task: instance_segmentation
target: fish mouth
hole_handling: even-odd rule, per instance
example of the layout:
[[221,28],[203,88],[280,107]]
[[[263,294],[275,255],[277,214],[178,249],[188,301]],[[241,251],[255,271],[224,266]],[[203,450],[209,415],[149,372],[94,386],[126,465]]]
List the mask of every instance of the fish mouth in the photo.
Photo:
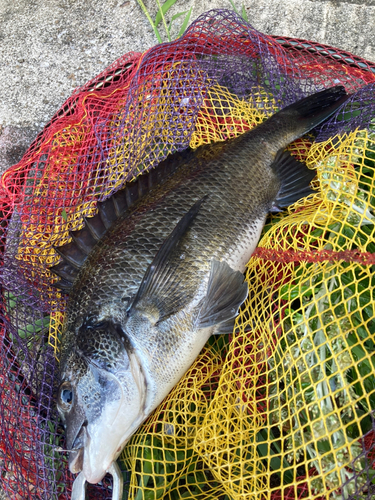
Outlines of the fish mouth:
[[82,471],[83,465],[84,448],[81,448],[76,451],[70,452],[69,457],[69,467],[70,471],[74,474],[78,473]]
[[69,458],[68,462],[70,471],[75,474],[82,471],[83,466],[84,450],[84,446],[86,439],[86,425],[82,425],[82,426],[72,446],[72,448],[69,454]]

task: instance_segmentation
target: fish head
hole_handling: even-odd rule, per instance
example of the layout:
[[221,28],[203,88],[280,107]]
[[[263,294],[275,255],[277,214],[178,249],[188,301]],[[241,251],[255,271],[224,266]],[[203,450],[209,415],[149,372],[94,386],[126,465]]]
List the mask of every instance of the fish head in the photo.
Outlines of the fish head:
[[74,346],[62,359],[60,371],[60,384],[57,397],[57,407],[64,424],[66,432],[67,448],[70,452],[69,467],[73,474],[82,471],[87,481],[94,484],[101,480],[126,443],[145,417],[145,406],[147,391],[147,382],[144,369],[134,347],[119,325],[108,320],[97,325],[85,324],[79,328]]

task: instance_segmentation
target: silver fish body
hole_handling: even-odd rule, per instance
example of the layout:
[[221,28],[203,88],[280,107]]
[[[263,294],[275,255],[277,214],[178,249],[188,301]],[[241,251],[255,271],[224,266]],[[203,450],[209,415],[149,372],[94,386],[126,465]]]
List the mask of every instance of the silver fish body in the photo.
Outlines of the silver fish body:
[[282,150],[290,143],[320,123],[337,109],[346,98],[342,87],[336,87],[310,97],[284,109],[256,128],[229,142],[203,147],[186,159],[163,181],[155,185],[114,222],[92,249],[80,270],[71,288],[62,341],[58,408],[65,424],[72,473],[81,471],[88,482],[95,483],[101,480],[132,435],[180,379],[196,358],[210,335],[229,331],[240,306],[247,296],[247,285],[243,283],[242,273],[256,246],[268,213],[277,210],[310,193],[309,183],[314,174]]

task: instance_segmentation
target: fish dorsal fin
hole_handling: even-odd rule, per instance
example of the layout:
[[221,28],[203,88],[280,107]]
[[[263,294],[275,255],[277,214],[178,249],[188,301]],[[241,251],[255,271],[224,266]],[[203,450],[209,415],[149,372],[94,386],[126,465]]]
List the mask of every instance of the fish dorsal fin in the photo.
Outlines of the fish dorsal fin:
[[[198,318],[197,328],[202,328],[219,325],[215,333],[228,333],[230,321],[237,316],[239,308],[245,300],[248,294],[248,286],[244,279],[244,275],[239,271],[235,271],[225,262],[221,262],[213,260],[211,264],[211,270],[208,284],[206,297],[202,300],[202,303]],[[220,330],[220,324],[224,326]],[[232,322],[232,331],[234,322]]]
[[63,260],[49,269],[62,279],[53,285],[66,292],[70,289],[79,271],[93,248],[117,219],[134,205],[139,199],[147,194],[153,188],[163,183],[163,181],[183,163],[187,162],[195,152],[187,150],[180,153],[176,153],[169,156],[156,167],[148,172],[137,177],[137,179],[127,184],[125,188],[117,192],[106,200],[97,204],[98,212],[94,217],[85,218],[85,226],[81,229],[77,231],[70,231],[69,233],[72,239],[69,243],[60,247],[54,247]]
[[136,309],[148,315],[152,322],[156,323],[164,320],[179,310],[184,303],[189,300],[187,290],[181,287],[181,276],[179,272],[179,266],[171,264],[170,260],[172,255],[190,227],[197,215],[202,204],[206,198],[205,197],[195,203],[189,211],[184,215],[164,242],[147,270],[137,293],[128,311],[128,315],[132,316]]
[[310,183],[315,176],[315,171],[308,169],[305,164],[297,160],[287,151],[280,150],[277,154],[274,161],[271,165],[272,170],[274,171],[280,180],[281,186],[276,198],[270,210],[272,212],[279,212],[293,203],[310,194],[314,193],[310,186]]

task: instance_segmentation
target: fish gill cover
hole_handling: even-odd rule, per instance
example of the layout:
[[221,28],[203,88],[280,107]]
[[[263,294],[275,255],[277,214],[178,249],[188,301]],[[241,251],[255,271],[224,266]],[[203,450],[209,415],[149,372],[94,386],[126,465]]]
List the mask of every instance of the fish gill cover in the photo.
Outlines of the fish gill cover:
[[[58,279],[48,269],[60,261],[54,248],[69,241],[69,231],[82,228],[85,218],[95,214],[97,202],[105,200],[132,179],[156,165],[170,153],[242,134],[282,107],[316,91],[341,83],[351,95],[343,113],[337,114],[321,127],[317,137],[304,137],[290,145],[291,153],[316,171],[316,196],[299,202],[280,215],[270,218],[247,270],[250,294],[238,317],[234,334],[211,339],[186,375],[130,441],[119,460],[130,499],[300,499],[372,498],[375,493],[375,327],[374,315],[375,131],[375,65],[342,51],[311,42],[263,35],[230,11],[210,11],[196,20],[179,40],[154,47],[145,53],[127,53],[92,81],[75,91],[35,140],[21,161],[5,172],[1,179],[1,254],[0,457],[2,486],[11,499],[70,499],[73,477],[67,469],[63,430],[56,413],[54,391],[66,297],[52,285]],[[111,479],[106,477],[100,484],[88,488],[89,498],[111,499]]]

